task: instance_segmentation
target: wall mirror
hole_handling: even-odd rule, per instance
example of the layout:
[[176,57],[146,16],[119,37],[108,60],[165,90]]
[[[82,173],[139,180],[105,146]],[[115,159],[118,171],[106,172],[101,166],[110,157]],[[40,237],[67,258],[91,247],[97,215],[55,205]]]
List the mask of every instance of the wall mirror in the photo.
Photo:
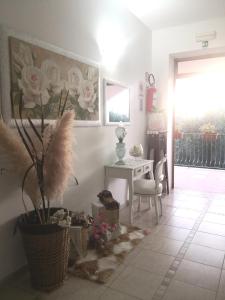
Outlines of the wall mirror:
[[108,125],[114,125],[112,124],[118,125],[119,122],[124,122],[122,123],[129,124],[130,122],[130,93],[129,88],[119,83],[105,79],[104,80],[104,98],[105,120],[105,124]]

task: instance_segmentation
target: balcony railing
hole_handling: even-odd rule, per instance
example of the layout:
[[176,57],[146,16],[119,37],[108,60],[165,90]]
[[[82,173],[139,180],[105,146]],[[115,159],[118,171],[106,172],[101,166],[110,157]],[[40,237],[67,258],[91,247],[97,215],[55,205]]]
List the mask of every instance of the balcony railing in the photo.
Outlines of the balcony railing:
[[189,133],[182,133],[179,139],[175,139],[175,165],[196,167],[215,168],[221,169],[225,169],[225,134],[213,134]]

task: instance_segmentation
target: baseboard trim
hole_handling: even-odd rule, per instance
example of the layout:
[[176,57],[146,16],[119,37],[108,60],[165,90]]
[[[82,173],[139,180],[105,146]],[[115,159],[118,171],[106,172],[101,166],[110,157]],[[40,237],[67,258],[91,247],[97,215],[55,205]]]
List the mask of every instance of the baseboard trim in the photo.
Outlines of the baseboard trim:
[[19,276],[26,272],[27,270],[28,272],[28,265],[25,265],[21,267],[15,271],[16,272],[11,273],[0,280],[0,286],[3,285],[9,281],[13,280],[14,278],[18,278],[18,276]]

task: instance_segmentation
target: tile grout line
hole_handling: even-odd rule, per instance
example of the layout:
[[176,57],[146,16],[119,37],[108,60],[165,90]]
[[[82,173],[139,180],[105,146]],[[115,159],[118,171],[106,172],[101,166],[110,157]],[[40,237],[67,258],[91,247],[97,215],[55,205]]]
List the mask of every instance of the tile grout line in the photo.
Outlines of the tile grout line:
[[[124,295],[129,296],[137,300],[141,300],[143,299],[136,296],[130,294],[126,292],[119,290],[116,289],[112,287],[108,287],[107,289],[108,291],[108,289],[121,294]],[[103,294],[99,297],[104,296],[104,294]]]
[[185,256],[186,252],[190,245],[202,221],[210,205],[211,201],[209,198],[203,210],[200,213],[188,235],[184,241],[174,260],[173,261],[164,277],[160,285],[156,291],[152,298],[152,300],[161,300],[164,296],[166,292],[180,265]]
[[216,296],[215,298],[216,300],[218,295],[219,289],[219,285],[220,287],[221,280],[223,269],[224,264],[225,260],[225,255],[224,257],[221,269],[220,273],[220,277],[218,283],[216,292]]

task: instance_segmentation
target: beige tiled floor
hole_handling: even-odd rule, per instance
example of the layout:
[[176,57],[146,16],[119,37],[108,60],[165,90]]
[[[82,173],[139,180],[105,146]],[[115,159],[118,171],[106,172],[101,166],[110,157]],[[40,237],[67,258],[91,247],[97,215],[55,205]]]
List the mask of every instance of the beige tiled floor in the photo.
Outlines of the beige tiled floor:
[[156,235],[152,235],[144,241],[144,243],[143,247],[146,249],[152,250],[152,251],[160,253],[169,255],[176,256],[183,243],[183,242],[165,237],[163,237]]
[[218,250],[211,248],[199,245],[191,244],[188,249],[184,257],[186,259],[196,262],[216,267],[221,268],[223,264],[224,256],[225,252],[220,250]]
[[177,280],[204,288],[209,289],[215,291],[217,290],[217,288],[221,272],[220,269],[206,265],[186,260],[183,260],[179,268],[176,273],[175,278]]
[[182,281],[173,280],[173,281],[169,287],[163,299],[164,300],[215,300],[216,294],[215,292],[195,286],[181,282]]
[[144,300],[151,299],[161,282],[163,278],[163,277],[155,273],[142,269],[144,268],[133,266],[128,266],[115,280],[112,284],[111,286],[112,288],[128,295],[136,297]]
[[192,242],[195,244],[201,245],[206,247],[213,248],[219,250],[225,251],[225,237],[217,235],[210,234],[203,232],[197,232]]
[[[23,273],[0,286],[0,300],[7,300],[87,300],[129,300],[152,300],[225,300],[225,265],[224,261],[225,251],[225,195],[216,193],[204,193],[177,189],[164,199],[164,213],[159,225],[155,227],[154,209],[151,211],[147,210],[147,203],[142,205],[142,211],[135,214],[135,225],[151,229],[151,234],[144,239],[127,257],[125,261],[117,270],[106,285],[100,285],[73,277],[69,277],[61,288],[49,294],[44,294],[34,290],[30,287],[28,273]],[[121,212],[121,220],[126,223],[128,219],[128,210],[124,208]]]
[[140,251],[140,252],[135,258],[131,264],[138,268],[148,271],[155,274],[164,276],[169,268],[174,259],[172,256],[167,255],[144,249]]

